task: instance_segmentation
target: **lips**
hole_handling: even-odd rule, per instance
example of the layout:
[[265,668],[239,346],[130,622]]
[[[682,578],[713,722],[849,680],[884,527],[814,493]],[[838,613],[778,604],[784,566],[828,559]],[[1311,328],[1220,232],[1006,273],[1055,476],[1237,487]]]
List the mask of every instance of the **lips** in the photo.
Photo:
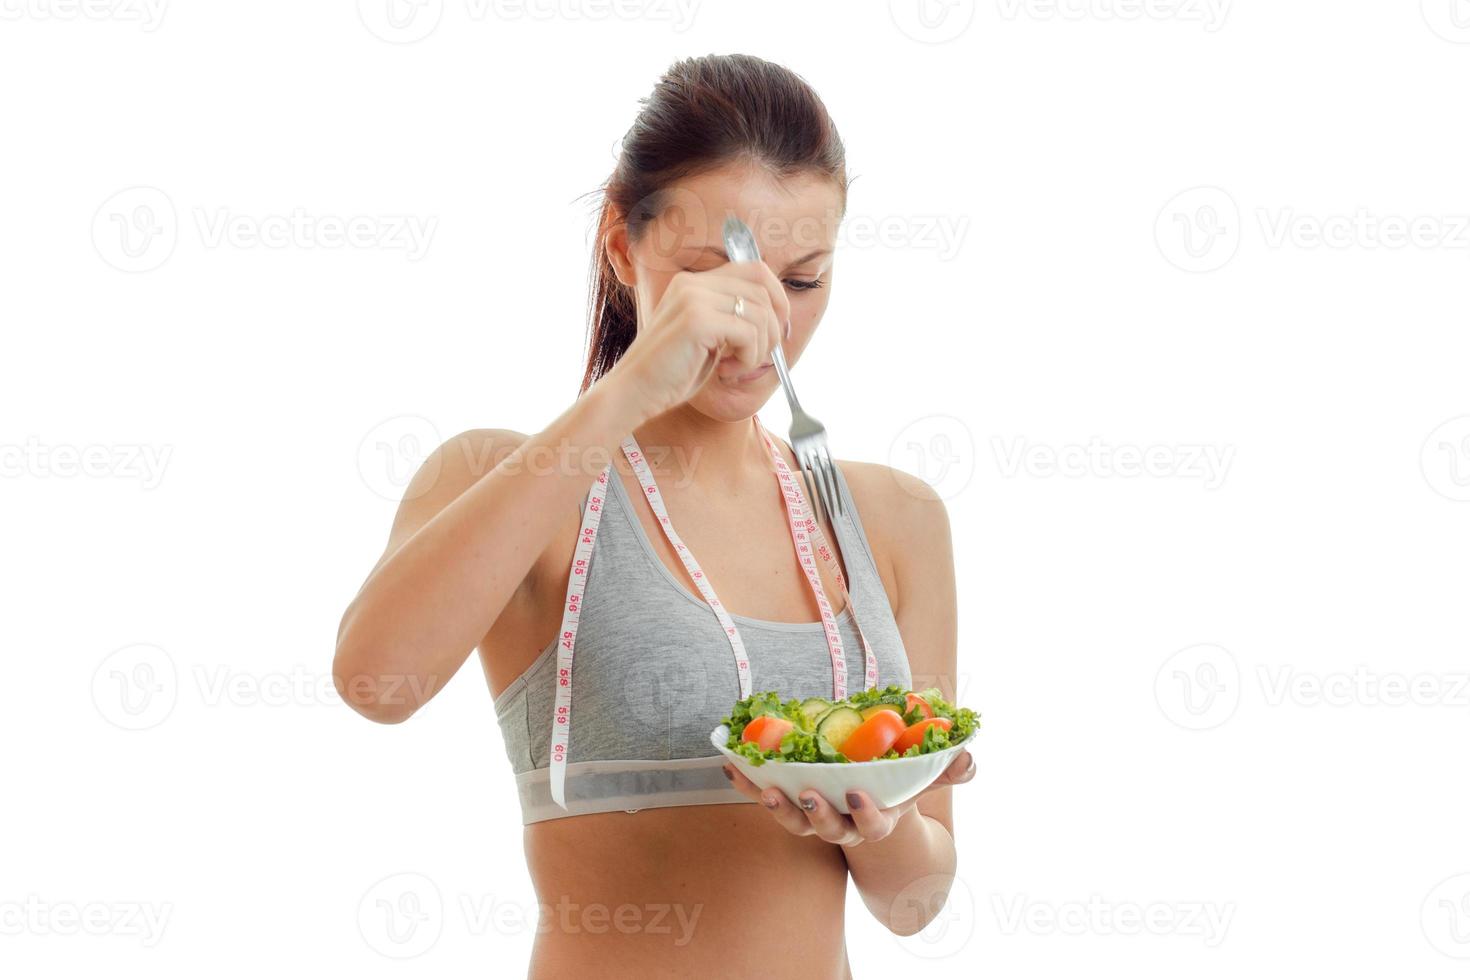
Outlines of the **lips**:
[[[743,383],[758,379],[774,366],[770,361],[753,370],[742,373],[726,373],[720,375],[721,379],[727,382]],[[725,366],[729,362],[735,362],[734,358],[727,357],[720,361],[721,366]]]

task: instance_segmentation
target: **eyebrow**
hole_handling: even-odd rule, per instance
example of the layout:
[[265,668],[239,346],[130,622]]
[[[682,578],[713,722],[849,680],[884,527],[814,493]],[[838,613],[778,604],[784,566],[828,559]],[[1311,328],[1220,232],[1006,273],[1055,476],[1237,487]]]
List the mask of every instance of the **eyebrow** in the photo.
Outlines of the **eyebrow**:
[[[833,249],[819,249],[811,252],[790,263],[786,267],[787,269],[826,255],[831,253]],[[714,254],[729,261],[728,256],[723,249],[710,245],[705,245],[703,250]]]

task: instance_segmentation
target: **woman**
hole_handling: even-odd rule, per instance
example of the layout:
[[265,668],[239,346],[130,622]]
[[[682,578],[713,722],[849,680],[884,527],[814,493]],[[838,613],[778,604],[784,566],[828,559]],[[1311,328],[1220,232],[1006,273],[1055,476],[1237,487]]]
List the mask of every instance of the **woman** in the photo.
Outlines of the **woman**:
[[[916,933],[942,905],[956,866],[949,786],[974,774],[967,752],[916,801],[881,810],[864,794],[849,794],[850,817],[815,794],[762,793],[713,751],[707,735],[740,696],[739,652],[751,687],[793,697],[827,695],[845,662],[850,689],[864,688],[870,655],[879,684],[954,686],[956,615],[950,536],[944,506],[923,482],[875,464],[839,462],[845,516],[821,528],[839,550],[811,579],[797,561],[779,470],[798,471],[790,449],[754,418],[779,385],[769,355],[778,342],[793,365],[813,336],[831,293],[834,242],[848,187],[841,141],[816,93],[790,71],[748,56],[711,56],[677,63],[661,80],[629,131],[605,193],[593,265],[590,354],[580,396],[539,434],[476,429],[448,441],[426,462],[406,492],[385,553],[344,615],[333,669],[340,691],[361,714],[387,724],[405,720],[478,649],[518,784],[527,859],[545,914],[532,956],[532,976],[848,976],[843,902],[849,874],[872,913],[895,933]],[[720,226],[733,213],[754,230],[764,261],[732,264],[724,256]]]

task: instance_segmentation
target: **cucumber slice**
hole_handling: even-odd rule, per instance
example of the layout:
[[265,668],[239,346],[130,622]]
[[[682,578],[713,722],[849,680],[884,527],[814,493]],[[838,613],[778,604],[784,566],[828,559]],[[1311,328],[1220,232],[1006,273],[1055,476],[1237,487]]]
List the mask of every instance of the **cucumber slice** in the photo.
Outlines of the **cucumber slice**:
[[839,751],[848,738],[864,721],[863,717],[856,709],[846,706],[838,706],[827,712],[819,722],[817,731],[833,748]]
[[818,754],[822,762],[836,763],[847,762],[846,757],[841,755],[822,735],[818,734],[816,740]]
[[805,727],[809,730],[816,730],[819,721],[833,706],[832,702],[818,697],[808,699],[801,704],[800,711],[806,723]]

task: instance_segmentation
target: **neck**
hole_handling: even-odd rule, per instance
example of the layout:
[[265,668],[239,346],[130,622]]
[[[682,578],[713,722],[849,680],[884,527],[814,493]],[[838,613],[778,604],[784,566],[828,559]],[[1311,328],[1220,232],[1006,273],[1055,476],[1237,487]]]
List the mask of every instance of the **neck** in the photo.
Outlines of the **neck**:
[[748,418],[732,423],[710,418],[685,403],[648,420],[634,430],[634,435],[655,474],[674,472],[683,482],[734,487],[742,486],[758,471],[764,476],[770,469],[768,451],[754,421]]

